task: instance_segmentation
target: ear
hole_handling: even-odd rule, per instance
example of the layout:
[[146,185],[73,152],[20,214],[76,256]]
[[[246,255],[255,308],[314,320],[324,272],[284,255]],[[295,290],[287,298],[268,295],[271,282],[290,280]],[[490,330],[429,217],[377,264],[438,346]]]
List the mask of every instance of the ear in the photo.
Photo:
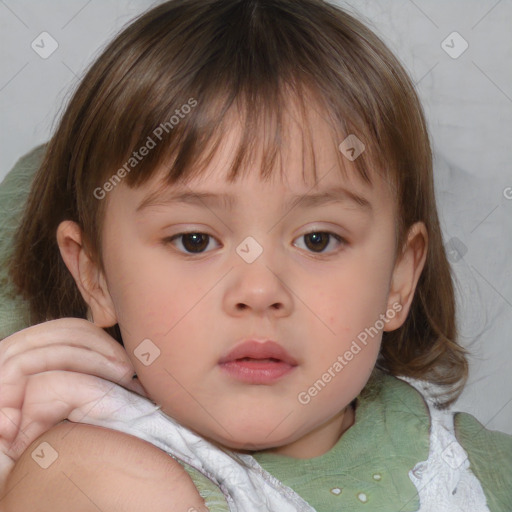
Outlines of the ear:
[[393,272],[388,299],[388,311],[397,311],[396,315],[386,323],[385,331],[392,331],[400,327],[406,319],[413,299],[417,284],[426,260],[428,244],[428,234],[424,222],[416,222],[409,230],[402,252],[397,258]]
[[69,220],[60,223],[57,230],[57,240],[62,258],[73,277],[79,289],[82,296],[89,307],[88,316],[92,313],[92,322],[100,327],[111,327],[117,323],[117,315],[103,274],[92,260],[82,241],[82,232],[78,224]]

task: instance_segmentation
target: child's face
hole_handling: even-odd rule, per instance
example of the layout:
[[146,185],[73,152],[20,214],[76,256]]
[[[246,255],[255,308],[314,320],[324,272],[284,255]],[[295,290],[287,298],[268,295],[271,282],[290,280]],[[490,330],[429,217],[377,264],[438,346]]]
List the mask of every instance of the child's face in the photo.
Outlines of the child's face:
[[[110,195],[105,221],[103,251],[108,289],[127,351],[148,394],[169,415],[195,431],[230,448],[253,450],[280,447],[279,451],[297,457],[323,453],[336,442],[347,420],[346,407],[359,393],[369,378],[379,351],[384,316],[388,321],[383,330],[396,329],[396,299],[390,291],[394,266],[394,201],[384,183],[375,174],[373,188],[365,185],[354,173],[344,180],[338,169],[336,140],[332,143],[326,123],[317,116],[311,118],[319,182],[315,187],[311,177],[304,184],[301,135],[295,124],[283,162],[288,182],[282,183],[277,172],[271,182],[260,181],[258,164],[233,185],[223,179],[233,156],[233,149],[224,145],[208,167],[209,172],[182,188],[176,186],[164,192],[205,192],[232,196],[232,208],[207,198],[189,203],[156,204],[137,211],[137,206],[149,192],[160,188],[156,179],[144,187],[131,189],[121,183]],[[274,381],[245,382],[226,372],[218,361],[239,343],[251,339],[276,341],[298,364]],[[346,196],[341,202],[304,201],[292,208],[288,204],[292,196],[334,191],[340,186],[366,198],[371,207],[363,207]],[[210,235],[206,237],[170,238],[185,231]],[[348,244],[320,235],[328,231],[345,239]],[[260,247],[263,252],[252,262],[243,259],[255,256]],[[234,143],[235,126],[228,139]],[[143,349],[136,349],[147,338]]]

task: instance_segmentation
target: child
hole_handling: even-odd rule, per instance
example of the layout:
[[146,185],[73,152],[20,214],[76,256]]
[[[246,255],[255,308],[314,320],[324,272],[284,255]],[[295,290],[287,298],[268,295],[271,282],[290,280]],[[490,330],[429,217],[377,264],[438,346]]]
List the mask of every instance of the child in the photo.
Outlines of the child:
[[[43,424],[46,430],[63,419],[107,427],[144,439],[170,454],[188,472],[209,510],[280,511],[383,510],[512,511],[512,437],[486,430],[470,415],[449,412],[468,376],[464,349],[457,344],[454,296],[435,205],[430,144],[422,111],[411,81],[398,61],[372,32],[339,8],[317,0],[173,0],[154,8],[123,31],[97,60],[74,95],[36,173],[16,240],[10,268],[12,280],[29,303],[32,326],[3,340],[1,409],[17,427],[2,437],[13,440],[21,432],[33,440]],[[3,503],[55,503],[46,495],[22,493],[12,484],[24,473],[14,466]],[[24,405],[37,404],[42,394],[58,394],[60,407],[29,412]],[[114,368],[105,359],[124,359],[105,334],[122,343],[129,361]],[[97,385],[100,410],[85,408],[81,401],[93,403],[87,387]],[[107,390],[85,373],[124,385]],[[28,381],[49,372],[46,386],[28,385]],[[88,488],[92,502],[101,498],[101,490]],[[126,377],[132,365],[141,384]]]

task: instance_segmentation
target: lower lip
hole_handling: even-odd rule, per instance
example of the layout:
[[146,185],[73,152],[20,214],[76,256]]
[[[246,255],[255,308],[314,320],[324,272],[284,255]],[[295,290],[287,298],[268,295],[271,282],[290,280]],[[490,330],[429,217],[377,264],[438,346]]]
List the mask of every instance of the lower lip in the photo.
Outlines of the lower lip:
[[253,384],[265,384],[274,382],[292,371],[296,367],[282,361],[248,360],[236,360],[220,364],[221,369],[238,380]]

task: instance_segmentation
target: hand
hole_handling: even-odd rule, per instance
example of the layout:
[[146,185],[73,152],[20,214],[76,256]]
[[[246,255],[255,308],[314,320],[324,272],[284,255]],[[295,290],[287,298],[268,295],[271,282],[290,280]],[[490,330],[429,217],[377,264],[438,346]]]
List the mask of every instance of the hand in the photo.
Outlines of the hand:
[[72,414],[74,418],[84,416],[96,403],[106,408],[108,400],[107,393],[117,384],[146,397],[143,387],[133,378],[135,371],[123,347],[102,329],[88,321],[76,318],[65,318],[42,323],[25,329],[0,341],[0,488],[17,460],[29,444],[45,432]]

